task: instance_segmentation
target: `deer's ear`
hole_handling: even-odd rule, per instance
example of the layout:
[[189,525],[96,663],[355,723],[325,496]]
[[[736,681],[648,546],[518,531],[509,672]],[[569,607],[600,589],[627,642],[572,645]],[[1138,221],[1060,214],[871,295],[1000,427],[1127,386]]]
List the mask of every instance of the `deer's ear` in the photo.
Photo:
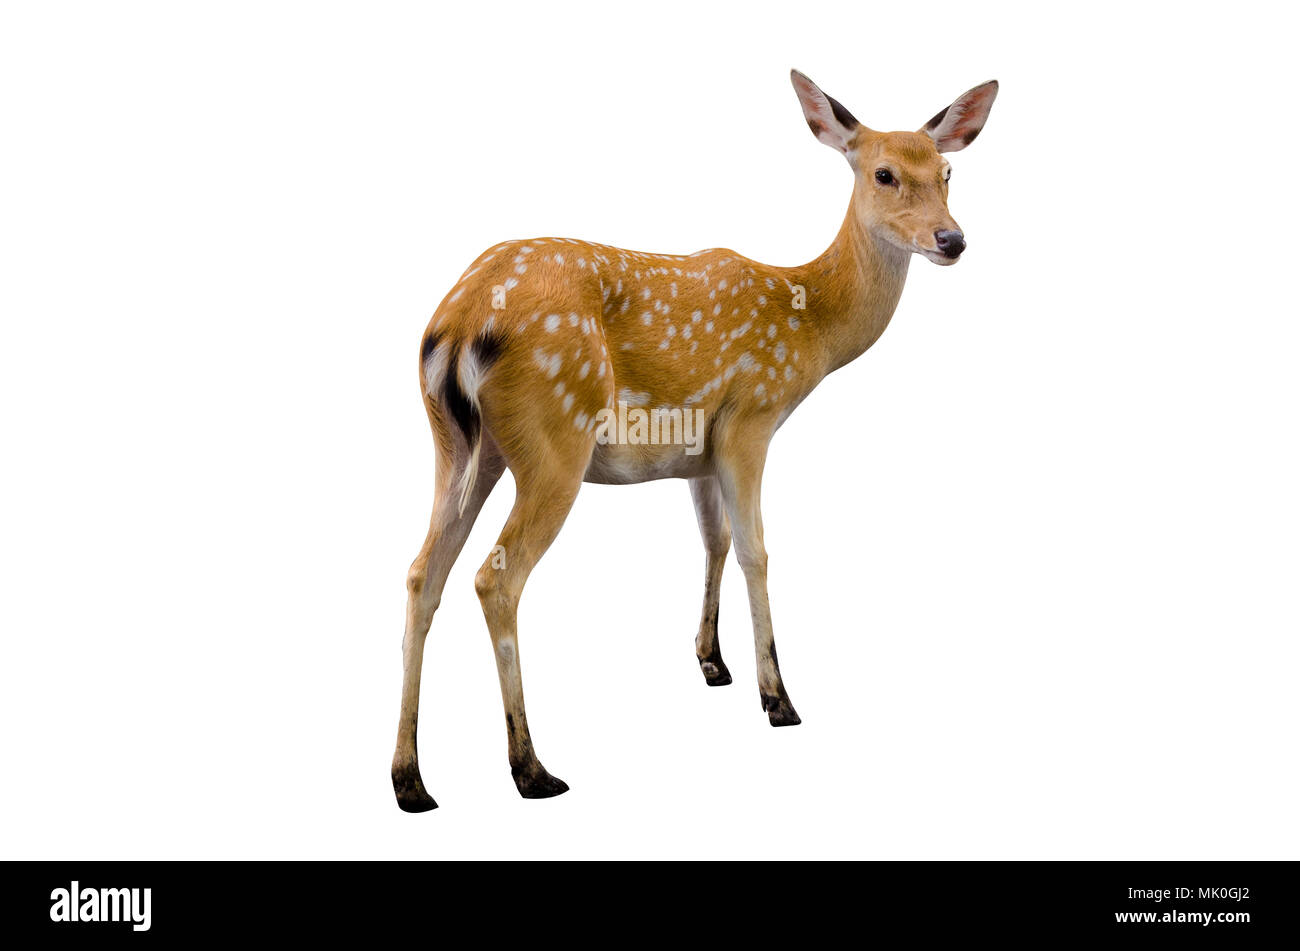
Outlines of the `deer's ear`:
[[850,148],[850,143],[860,126],[859,122],[838,102],[824,93],[812,80],[797,70],[791,70],[791,80],[799,99],[805,117],[810,128],[819,141],[847,155]]
[[918,131],[928,134],[935,142],[939,152],[953,152],[961,150],[975,140],[986,122],[999,88],[997,80],[992,80],[976,87],[961,95],[949,106],[936,115]]

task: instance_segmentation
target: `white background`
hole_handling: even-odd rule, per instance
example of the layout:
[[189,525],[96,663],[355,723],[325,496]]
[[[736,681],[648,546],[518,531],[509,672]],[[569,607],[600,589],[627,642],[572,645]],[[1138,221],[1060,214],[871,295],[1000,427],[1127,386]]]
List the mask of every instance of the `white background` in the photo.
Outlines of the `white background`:
[[[1297,528],[1296,128],[1290,27],[1272,5],[780,3],[776,4],[7,4],[0,29],[3,478],[0,854],[7,858],[428,857],[1299,858]],[[395,808],[388,775],[397,718],[405,572],[422,539],[431,502],[432,451],[415,375],[420,336],[435,304],[478,252],[503,238],[560,235],[673,254],[722,245],[775,265],[806,262],[830,243],[847,206],[852,174],[809,134],[787,76],[796,65],[872,127],[913,130],[969,86],[998,77],[1002,92],[980,141],[956,156],[950,204],[971,248],[952,270],[916,258],[896,319],[875,349],[825,382],[774,440],[764,493],[773,608],[783,673],[804,725],[773,731],[759,707],[744,587],[733,559],[724,582],[721,643],[736,684],[706,689],[693,654],[704,562],[685,483],[584,488],[564,531],[529,583],[519,621],[530,722],[543,763],[573,789],[554,801],[523,802],[510,781],[495,666],[471,579],[509,511],[509,479],[492,496],[451,579],[427,649],[420,738],[424,777],[442,809],[412,817]]]

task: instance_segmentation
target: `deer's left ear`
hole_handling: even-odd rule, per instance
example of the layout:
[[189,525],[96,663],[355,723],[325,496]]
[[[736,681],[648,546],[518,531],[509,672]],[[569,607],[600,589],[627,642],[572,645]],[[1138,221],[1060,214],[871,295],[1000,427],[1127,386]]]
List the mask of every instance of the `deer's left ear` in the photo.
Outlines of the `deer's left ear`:
[[992,80],[969,90],[932,118],[920,131],[930,136],[935,142],[939,152],[954,152],[963,149],[977,137],[987,120],[999,88],[997,80]]
[[851,141],[861,125],[852,114],[838,102],[824,93],[811,79],[797,70],[791,69],[791,80],[799,99],[805,117],[811,130],[818,140],[847,155]]

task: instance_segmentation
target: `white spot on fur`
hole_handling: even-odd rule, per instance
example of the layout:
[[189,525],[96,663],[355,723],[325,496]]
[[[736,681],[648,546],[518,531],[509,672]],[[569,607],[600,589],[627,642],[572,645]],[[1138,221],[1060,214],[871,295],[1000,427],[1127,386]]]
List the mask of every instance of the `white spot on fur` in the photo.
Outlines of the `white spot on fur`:
[[549,355],[544,351],[539,348],[534,350],[533,354],[535,362],[539,368],[546,372],[548,378],[554,378],[559,372],[562,362],[562,358],[560,354]]

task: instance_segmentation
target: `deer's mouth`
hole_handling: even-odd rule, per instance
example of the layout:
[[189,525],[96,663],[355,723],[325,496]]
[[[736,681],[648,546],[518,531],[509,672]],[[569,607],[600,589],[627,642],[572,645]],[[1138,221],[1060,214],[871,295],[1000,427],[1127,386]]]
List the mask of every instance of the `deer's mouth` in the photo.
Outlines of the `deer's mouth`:
[[950,266],[956,263],[960,259],[960,255],[953,257],[948,256],[936,249],[930,249],[917,246],[916,250],[933,263],[943,266]]

